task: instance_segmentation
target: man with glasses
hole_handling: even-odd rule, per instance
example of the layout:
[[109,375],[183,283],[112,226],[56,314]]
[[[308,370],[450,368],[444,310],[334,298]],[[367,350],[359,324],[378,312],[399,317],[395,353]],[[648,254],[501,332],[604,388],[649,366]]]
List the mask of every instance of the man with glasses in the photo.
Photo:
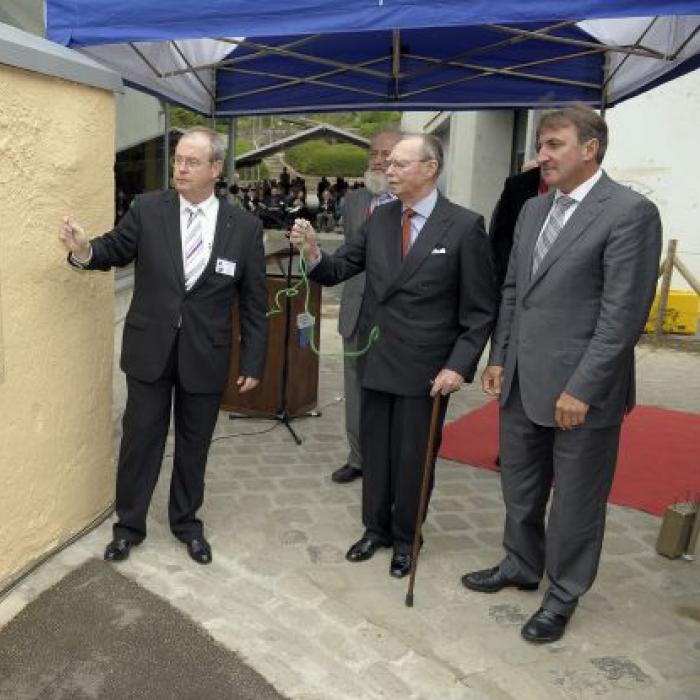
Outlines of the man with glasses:
[[198,127],[186,131],[178,142],[172,164],[174,190],[139,196],[114,230],[91,240],[77,223],[65,216],[59,235],[69,253],[69,262],[77,268],[103,270],[135,263],[134,293],[125,322],[120,366],[126,375],[128,393],[117,474],[116,497],[117,523],[103,557],[110,562],[126,560],[132,547],[146,538],[146,516],[162,462],[174,395],[175,448],[168,512],[171,532],[186,545],[190,557],[199,564],[209,564],[213,556],[196,513],[203,503],[205,465],[223,390],[227,379],[232,338],[232,305],[237,298],[241,333],[241,367],[237,383],[241,393],[255,388],[262,372],[267,340],[265,267],[260,220],[216,197],[213,190],[222,170],[225,153],[214,130]]
[[[379,328],[379,338],[360,360],[363,481],[363,537],[351,546],[345,558],[352,562],[366,561],[381,547],[393,546],[390,575],[403,578],[411,569],[411,550],[417,517],[421,469],[427,448],[433,395],[448,395],[472,379],[495,318],[497,299],[488,242],[482,216],[452,203],[437,192],[436,183],[444,162],[440,141],[431,135],[413,135],[403,137],[391,151],[386,172],[389,186],[398,199],[378,207],[355,235],[333,255],[321,254],[314,231],[307,222],[297,221],[289,239],[302,250],[312,268],[309,276],[323,285],[333,285],[366,270],[366,284],[359,324],[359,338],[367,338],[373,325]],[[447,405],[446,397],[441,403],[440,430]]]

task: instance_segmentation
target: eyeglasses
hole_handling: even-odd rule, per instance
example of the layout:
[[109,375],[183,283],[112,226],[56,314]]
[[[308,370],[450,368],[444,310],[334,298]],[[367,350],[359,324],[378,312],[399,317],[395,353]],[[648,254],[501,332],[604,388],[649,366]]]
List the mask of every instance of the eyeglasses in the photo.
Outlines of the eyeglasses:
[[[174,166],[180,167],[185,166],[188,170],[197,169],[203,165],[203,161],[192,157],[174,156],[170,158],[170,162],[171,166],[176,167]],[[205,162],[213,162],[214,159],[209,159],[211,160]]]
[[396,170],[403,170],[409,167],[411,164],[419,162],[435,162],[434,159],[426,158],[428,159],[423,159],[407,160],[401,161],[391,160],[387,161],[387,168],[392,168]]

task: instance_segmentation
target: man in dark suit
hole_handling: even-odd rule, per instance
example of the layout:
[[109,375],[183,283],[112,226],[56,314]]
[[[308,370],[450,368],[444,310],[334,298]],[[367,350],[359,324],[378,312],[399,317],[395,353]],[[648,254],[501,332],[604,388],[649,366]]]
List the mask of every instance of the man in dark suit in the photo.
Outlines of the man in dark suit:
[[505,179],[503,190],[493,212],[489,229],[489,236],[497,284],[500,289],[505,279],[509,259],[513,241],[513,236],[518,216],[525,202],[541,192],[540,167],[534,162],[534,167],[530,167]]
[[78,268],[103,270],[135,263],[134,293],[125,321],[120,367],[126,373],[128,394],[117,474],[116,507],[118,519],[103,558],[115,562],[127,559],[131,548],[146,537],[146,515],[161,466],[174,393],[175,448],[169,507],[169,520],[172,533],[185,544],[192,559],[201,565],[211,562],[211,549],[203,533],[203,523],[195,516],[203,501],[206,459],[227,376],[232,335],[232,304],[238,298],[241,333],[241,375],[236,382],[242,393],[255,387],[262,372],[267,339],[265,267],[260,220],[214,196],[214,186],[220,175],[225,153],[214,131],[199,127],[187,130],[178,143],[173,160],[173,190],[140,196],[114,230],[90,241],[81,227],[66,216],[59,235],[69,252],[69,261]]
[[[427,448],[432,399],[438,393],[446,396],[471,380],[495,318],[496,292],[482,216],[449,202],[437,192],[436,184],[443,162],[441,142],[431,135],[411,135],[399,141],[392,152],[386,173],[392,190],[399,200],[377,207],[356,236],[331,256],[319,253],[315,233],[307,222],[297,222],[290,237],[313,267],[309,275],[320,284],[333,285],[366,270],[366,284],[359,326],[360,338],[367,338],[373,325],[379,327],[380,337],[361,360],[361,412],[364,536],[349,549],[346,558],[354,562],[369,559],[379,547],[394,546],[390,572],[393,577],[404,577],[411,568],[411,549],[417,516],[421,468]],[[441,428],[448,400],[443,400],[440,421]]]
[[[358,360],[354,355],[368,339],[358,337],[358,324],[365,286],[365,273],[360,273],[344,282],[339,311],[338,330],[343,339],[344,356],[344,382],[346,434],[350,450],[346,463],[332,473],[332,480],[337,483],[348,483],[362,476],[362,461],[360,447],[360,382],[358,374]],[[397,130],[383,130],[372,137],[368,157],[368,169],[365,175],[365,187],[347,192],[343,205],[343,229],[345,242],[349,242],[357,233],[376,207],[395,198],[390,194],[386,173],[389,157],[393,148],[401,137],[401,132]]]
[[[591,587],[597,572],[604,531],[606,503],[613,479],[623,416],[634,407],[634,347],[643,328],[655,290],[661,245],[661,225],[657,209],[648,199],[612,181],[600,168],[607,145],[607,127],[602,118],[586,106],[574,106],[544,115],[538,127],[538,160],[550,194],[526,201],[518,220],[488,365],[481,378],[485,393],[500,396],[500,440],[502,485],[506,509],[504,540],[506,556],[497,567],[465,574],[461,582],[472,590],[494,593],[507,586],[536,590],[546,567],[549,585],[540,608],[521,629],[527,641],[545,643],[561,638],[581,596]],[[552,488],[552,502],[545,527],[545,511]]]

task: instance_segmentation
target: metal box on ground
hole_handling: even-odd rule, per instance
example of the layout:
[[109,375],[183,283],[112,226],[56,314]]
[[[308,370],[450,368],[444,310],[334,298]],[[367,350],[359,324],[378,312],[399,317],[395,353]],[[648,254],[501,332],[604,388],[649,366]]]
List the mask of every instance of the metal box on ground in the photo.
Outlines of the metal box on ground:
[[657,553],[670,558],[677,558],[689,551],[690,542],[694,521],[698,514],[698,504],[693,502],[675,503],[668,507],[665,512],[656,545]]

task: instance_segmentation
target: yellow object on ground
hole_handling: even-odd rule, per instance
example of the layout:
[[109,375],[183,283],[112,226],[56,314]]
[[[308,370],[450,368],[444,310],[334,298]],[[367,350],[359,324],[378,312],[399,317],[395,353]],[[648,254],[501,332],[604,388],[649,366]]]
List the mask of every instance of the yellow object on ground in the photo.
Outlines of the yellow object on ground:
[[[667,333],[672,333],[694,335],[698,329],[698,319],[700,307],[700,297],[694,291],[676,290],[670,290],[667,307],[662,330]],[[659,299],[658,292],[654,300],[644,332],[654,332]]]

